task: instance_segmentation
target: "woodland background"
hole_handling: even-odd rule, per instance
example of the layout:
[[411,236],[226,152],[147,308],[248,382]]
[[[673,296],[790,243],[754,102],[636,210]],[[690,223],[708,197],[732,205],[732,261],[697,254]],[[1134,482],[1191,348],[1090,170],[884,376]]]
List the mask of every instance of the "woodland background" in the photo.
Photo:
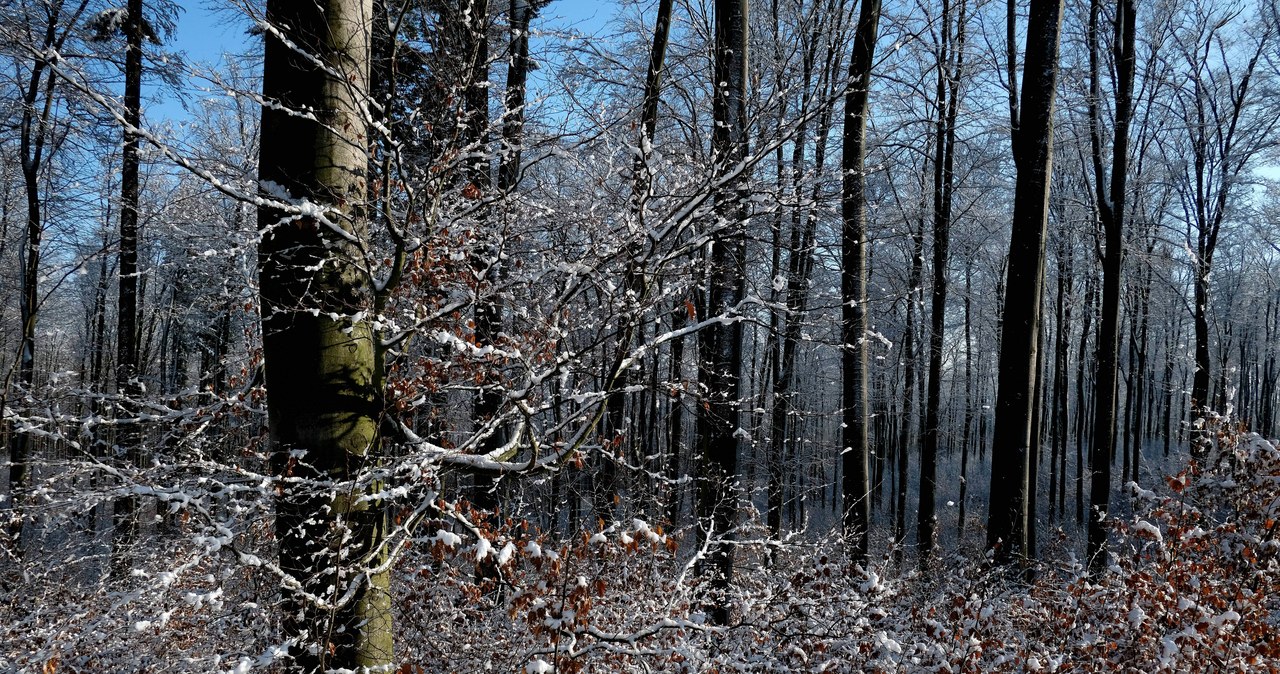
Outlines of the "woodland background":
[[1279,14],[1274,2],[1092,0],[931,3],[827,0],[620,0],[577,28],[570,0],[405,0],[233,3],[197,11],[247,34],[243,51],[205,62],[184,55],[183,6],[166,1],[14,0],[0,4],[0,357],[5,466],[0,668],[18,671],[1074,671],[1269,671],[1280,667],[1276,624],[1277,358],[1280,353]]

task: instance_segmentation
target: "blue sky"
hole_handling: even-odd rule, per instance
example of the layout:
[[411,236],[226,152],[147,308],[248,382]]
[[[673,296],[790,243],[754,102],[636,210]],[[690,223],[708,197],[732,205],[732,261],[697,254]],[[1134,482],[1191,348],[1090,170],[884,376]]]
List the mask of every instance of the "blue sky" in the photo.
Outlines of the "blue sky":
[[[174,35],[169,40],[169,48],[184,52],[191,65],[206,69],[219,63],[224,53],[241,53],[252,46],[253,40],[246,34],[247,20],[225,0],[177,0],[182,9]],[[617,9],[616,3],[587,0],[554,0],[543,11],[535,28],[571,28],[583,33],[595,33],[604,27]],[[147,112],[152,122],[184,119],[186,115],[179,102],[164,97],[153,101]],[[505,0],[489,0],[496,9],[505,5]],[[192,95],[196,93],[197,81],[191,89]]]
[[[215,0],[179,0],[178,5],[184,9],[179,18],[174,44],[186,52],[194,60],[215,61],[223,52],[243,49],[248,43],[245,33],[244,19],[234,20],[226,2]],[[585,32],[592,32],[602,27],[617,9],[615,3],[590,0],[554,0],[543,12],[540,18],[559,27],[572,27]],[[490,4],[500,8],[502,0]]]

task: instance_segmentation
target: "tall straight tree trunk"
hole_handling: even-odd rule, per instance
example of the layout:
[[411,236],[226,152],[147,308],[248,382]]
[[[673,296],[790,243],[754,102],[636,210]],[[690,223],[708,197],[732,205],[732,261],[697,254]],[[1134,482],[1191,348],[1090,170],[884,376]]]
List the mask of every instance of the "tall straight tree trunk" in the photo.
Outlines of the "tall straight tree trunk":
[[1028,554],[1028,500],[1032,420],[1040,401],[1034,400],[1046,229],[1053,144],[1053,119],[1062,0],[1031,0],[1024,71],[1028,74],[1021,90],[1021,110],[1011,110],[1013,125],[1013,155],[1018,169],[1005,292],[993,443],[987,543],[998,561],[1008,563]]
[[[1026,553],[1027,558],[1035,558],[1038,549],[1039,477],[1043,439],[1043,427],[1045,360],[1046,326],[1042,318],[1040,325],[1037,343],[1034,386],[1032,399],[1035,403],[1032,409],[1030,440],[1028,455],[1028,475]],[[1045,273],[1042,265],[1040,284],[1043,289]],[[1043,303],[1040,314],[1043,316]]]
[[926,402],[924,430],[921,441],[921,477],[917,532],[922,566],[928,563],[933,551],[936,526],[936,480],[941,398],[942,358],[948,287],[947,271],[954,182],[954,152],[960,78],[963,68],[965,34],[966,4],[961,3],[956,17],[954,39],[951,33],[950,0],[943,0],[941,20],[941,45],[938,62],[937,95],[939,117],[936,131],[933,185],[933,276],[929,346],[929,381]]
[[871,513],[869,473],[868,413],[867,223],[867,203],[865,187],[866,129],[869,90],[880,16],[881,0],[862,0],[850,60],[849,89],[846,95],[842,165],[843,175],[842,194],[841,337],[843,394],[842,461],[843,530],[851,560],[859,565],[868,560]]
[[[803,54],[800,104],[798,114],[800,121],[795,132],[791,171],[792,194],[795,202],[792,218],[785,290],[785,311],[773,314],[782,337],[775,371],[772,395],[773,406],[770,425],[766,521],[772,535],[780,538],[786,470],[789,465],[787,441],[791,436],[788,431],[794,406],[795,361],[807,296],[808,271],[817,221],[808,211],[803,201],[805,151],[807,140],[807,116],[810,108],[812,76],[818,45],[819,22],[815,20],[809,42]],[[775,1],[771,6],[776,19],[778,6]],[[783,166],[779,160],[780,175]],[[779,89],[784,86],[780,80]]]
[[522,164],[527,88],[526,84],[529,67],[529,33],[531,20],[536,11],[529,0],[510,0],[511,44],[504,102],[504,112],[502,128],[502,148],[498,170],[498,187],[501,195],[509,195],[518,185]]
[[[121,173],[119,276],[117,322],[116,376],[117,392],[121,399],[119,409],[126,416],[132,415],[141,387],[137,365],[139,300],[138,283],[139,137],[137,133],[141,123],[141,80],[142,76],[143,0],[128,0],[128,16],[125,24],[126,46],[124,99],[125,123]],[[114,502],[113,573],[122,579],[128,575],[130,549],[138,536],[137,496],[118,496]],[[140,465],[140,429],[134,424],[127,422],[117,428],[115,454],[128,465]]]
[[[470,156],[463,163],[464,195],[477,200],[493,198],[492,156],[490,152],[490,99],[489,0],[466,0],[456,29],[462,32],[464,75],[462,96],[464,116],[462,134]],[[494,290],[500,278],[501,243],[497,242],[491,209],[482,205],[475,214],[477,225],[475,249],[471,252],[471,268],[476,275],[477,297],[475,308],[475,337],[478,344],[492,346],[499,338],[503,328],[503,302]],[[500,415],[503,396],[493,379],[488,379],[475,396],[473,403],[473,421],[478,429],[492,422]],[[472,502],[483,511],[496,511],[499,505],[495,476],[477,470],[473,476]],[[504,426],[498,425],[479,443],[480,453],[487,454],[502,448],[507,440]],[[508,164],[507,178],[513,188],[518,174],[518,167]],[[503,143],[508,157],[513,150]]]
[[[713,110],[713,158],[717,174],[727,179],[717,191],[715,211],[718,229],[711,237],[709,286],[701,320],[723,314],[734,316],[745,293],[745,251],[744,244],[746,181],[742,164],[747,154],[746,117],[748,0],[715,0],[715,54]],[[696,408],[696,434],[701,467],[697,498],[700,540],[715,538],[709,548],[707,568],[715,591],[725,591],[732,579],[733,546],[728,540],[736,518],[738,493],[737,434],[740,412],[742,356],[742,321],[718,321],[699,332],[699,387],[705,397]],[[727,624],[729,616],[725,601],[713,601],[710,614],[716,624]]]
[[[777,283],[772,283],[768,300],[776,307],[770,312],[770,328],[766,336],[764,363],[765,385],[771,387],[768,401],[762,400],[756,407],[761,420],[753,422],[753,427],[761,427],[767,402],[771,404],[768,442],[755,446],[756,456],[751,464],[758,468],[763,463],[766,473],[766,525],[772,538],[779,539],[782,523],[784,469],[781,449],[786,437],[786,411],[778,399],[778,391],[782,378],[782,335],[785,330],[786,310],[780,307],[784,301],[783,290]],[[771,66],[774,71],[774,92],[784,91],[786,73],[780,33],[781,29],[778,0],[771,0],[769,6],[772,55]],[[772,213],[770,278],[783,278],[783,229],[786,209],[780,206]],[[788,172],[785,167],[783,145],[779,143],[774,152],[776,199],[781,200],[787,188]],[[774,95],[774,137],[781,137],[787,114],[788,96]],[[803,156],[804,140],[803,133],[798,133],[794,141],[793,156]],[[792,206],[792,216],[798,218],[801,208],[798,202]],[[802,97],[807,92],[809,81],[804,81],[801,90]],[[773,564],[775,549],[770,548],[768,563]],[[793,222],[791,230],[794,235],[799,229]],[[791,173],[793,180],[798,177],[794,169]],[[764,452],[763,458],[758,454],[762,448]],[[752,477],[749,482],[754,485],[756,480]],[[775,438],[783,439],[775,445]]]
[[1114,42],[1116,73],[1114,137],[1112,147],[1110,185],[1106,179],[1106,169],[1103,163],[1099,107],[1100,87],[1098,31],[1100,0],[1091,0],[1089,25],[1091,90],[1089,108],[1095,194],[1105,238],[1105,249],[1102,261],[1103,276],[1096,363],[1094,432],[1090,449],[1090,467],[1091,473],[1087,555],[1091,570],[1098,571],[1106,566],[1105,547],[1107,533],[1104,521],[1108,512],[1111,487],[1110,457],[1115,447],[1120,295],[1124,253],[1123,234],[1128,163],[1128,135],[1131,117],[1135,56],[1135,19],[1133,0],[1118,0]]
[[[328,0],[312,3],[269,0],[266,17],[275,30],[266,35],[259,173],[266,197],[304,199],[324,209],[324,219],[262,206],[258,213],[260,231],[259,270],[272,470],[277,477],[276,524],[280,568],[287,574],[281,597],[282,628],[297,672],[389,667],[393,656],[390,595],[384,538],[388,524],[383,504],[369,495],[379,490],[369,477],[379,458],[383,383],[382,358],[370,317],[375,292],[358,242],[367,241],[367,130],[358,95],[368,87],[371,10],[370,0]],[[289,113],[301,109],[314,110],[315,121]]]
[[[1280,302],[1268,299],[1264,322],[1265,359],[1262,367],[1261,384],[1261,404],[1259,433],[1267,437],[1274,437],[1275,415],[1275,401],[1277,373],[1276,360],[1276,337],[1277,329],[1280,325]],[[1168,455],[1168,427],[1169,405],[1165,404],[1165,454]],[[1172,365],[1167,355],[1165,381],[1171,378]],[[1170,394],[1166,393],[1167,401]]]
[[1173,433],[1171,421],[1174,398],[1173,382],[1174,366],[1174,350],[1180,326],[1176,326],[1167,332],[1164,348],[1165,352],[1165,359],[1162,377],[1162,389],[1164,393],[1162,404],[1162,418],[1163,456],[1168,457]]
[[[1138,306],[1136,310],[1141,313],[1138,325],[1131,333],[1133,348],[1134,362],[1130,376],[1134,383],[1133,416],[1132,422],[1127,424],[1131,438],[1132,448],[1130,478],[1135,484],[1140,482],[1141,451],[1144,440],[1144,424],[1146,420],[1144,413],[1144,406],[1149,395],[1147,382],[1148,378],[1147,369],[1150,303],[1150,291],[1152,279],[1151,265],[1148,263],[1144,265],[1142,285],[1138,292]],[[1152,250],[1150,245],[1147,251],[1149,260]]]
[[1069,357],[1072,314],[1073,279],[1071,241],[1067,227],[1064,225],[1058,250],[1058,275],[1057,286],[1053,397],[1053,409],[1050,433],[1054,456],[1058,462],[1051,470],[1051,493],[1050,522],[1054,521],[1054,513],[1059,521],[1065,518],[1066,468],[1067,446],[1070,434],[1068,420],[1069,372]]
[[[824,64],[820,70],[819,87],[826,99],[830,99],[842,81],[839,74],[843,68],[844,49],[842,41],[844,12],[837,10],[838,4],[832,3],[827,6],[835,12],[835,26],[830,32]],[[800,417],[790,424],[790,449],[786,457],[789,464],[797,468],[790,473],[793,497],[787,501],[790,518],[794,526],[800,524],[799,514],[807,501],[801,497],[800,483],[803,479],[803,473],[800,469],[804,440],[811,433]],[[825,184],[824,179],[834,106],[823,105],[819,114],[814,145],[814,177],[808,198],[809,209],[821,201]],[[816,257],[814,253],[817,220],[811,212],[805,238],[802,242],[802,251],[800,278],[807,279],[812,277]],[[824,492],[818,496],[819,505],[823,503],[822,496],[830,494],[830,509],[835,512],[839,485],[835,484],[833,468],[831,481],[827,482],[827,464],[820,463],[814,468]],[[800,316],[804,313],[803,306],[807,305],[807,295],[802,294]],[[824,400],[819,400],[818,406],[826,405]],[[799,329],[798,318],[794,330]],[[825,432],[820,426],[818,433]]]
[[974,356],[972,332],[972,264],[970,256],[966,266],[963,302],[964,310],[965,378],[965,407],[961,446],[961,461],[958,502],[959,506],[957,525],[957,541],[963,545],[964,533],[967,515],[966,508],[968,486],[967,481],[971,436],[973,400],[972,361]]
[[[34,381],[37,315],[39,301],[38,288],[43,230],[42,203],[39,184],[45,144],[45,129],[52,107],[51,89],[55,80],[51,72],[42,113],[37,119],[34,110],[41,87],[41,66],[37,64],[32,73],[25,96],[21,124],[20,153],[26,203],[26,223],[23,244],[19,251],[21,269],[19,301],[20,344],[16,382],[19,395],[27,395]],[[10,464],[9,473],[9,496],[13,510],[10,534],[14,550],[20,550],[23,517],[30,481],[29,476],[30,444],[29,436],[10,427],[7,431]]]
[[916,295],[923,273],[923,236],[924,224],[921,220],[911,231],[912,247],[909,271],[904,334],[902,340],[902,357],[904,364],[904,380],[901,417],[896,448],[895,503],[893,537],[893,554],[895,563],[901,564],[905,553],[906,534],[907,486],[911,440],[913,436],[917,357],[915,341],[916,328],[915,323]]
[[[1197,260],[1193,265],[1194,272],[1193,287],[1193,322],[1195,371],[1193,377],[1191,397],[1192,419],[1208,413],[1210,405],[1209,397],[1211,370],[1210,342],[1207,307],[1209,299],[1209,277],[1211,268],[1201,255]],[[1203,432],[1196,432],[1193,436],[1193,452],[1200,455],[1208,450],[1207,437]]]
[[[653,176],[648,162],[656,129],[658,108],[670,22],[671,0],[662,0],[659,6],[641,106],[640,133],[638,140],[639,153],[633,165],[633,179],[630,206],[631,215],[642,230]],[[606,461],[605,511],[596,514],[607,519],[617,495],[617,479],[615,462],[624,442],[623,426],[627,399],[625,392],[633,377],[632,369],[621,367],[630,350],[639,316],[630,313],[621,318],[615,355],[605,383],[607,391],[605,440],[612,446],[611,455]],[[627,245],[628,253],[623,287],[629,303],[641,304],[647,295],[647,286],[640,260],[640,240],[634,240]],[[634,437],[629,440],[633,449],[640,438]],[[524,47],[527,55],[527,41]]]
[[[662,79],[671,20],[672,0],[660,0],[656,20],[641,109],[641,123],[640,154],[637,158],[635,168],[635,181],[633,185],[633,207],[635,216],[642,222],[644,217],[644,204],[651,190],[652,176],[648,163],[657,126]],[[669,436],[665,469],[667,477],[675,479],[679,471],[678,433],[673,426]],[[666,483],[670,485],[666,493],[668,518],[674,523],[679,508],[679,492],[676,483]],[[678,354],[682,357],[683,339],[676,339],[671,346],[673,372],[679,373],[679,364],[674,361]],[[679,425],[680,399],[677,395],[673,400],[671,416],[674,425]],[[657,410],[657,386],[652,389],[655,417]],[[653,361],[653,378],[656,383],[658,363],[656,356]],[[673,314],[673,323],[685,314]],[[656,433],[649,433],[654,438],[656,447]]]
[[[685,340],[681,336],[672,340],[670,352],[670,370],[671,392],[667,432],[666,476],[671,479],[667,496],[666,511],[667,520],[674,526],[679,523],[682,512],[683,496],[681,484],[677,479],[681,474],[684,441],[685,437],[684,424],[684,358]],[[675,308],[671,312],[671,331],[678,331],[684,328],[688,320],[688,310],[683,302],[677,299]]]
[[1084,292],[1085,300],[1079,346],[1077,352],[1075,432],[1076,438],[1076,524],[1084,524],[1084,514],[1085,508],[1084,491],[1086,455],[1085,447],[1088,442],[1088,401],[1086,396],[1087,354],[1093,313],[1096,303],[1096,290],[1092,273],[1087,273]]
[[1053,378],[1050,391],[1050,420],[1049,424],[1050,456],[1049,503],[1047,519],[1050,525],[1054,524],[1057,518],[1059,440],[1061,436],[1061,423],[1058,413],[1060,402],[1060,391],[1065,367],[1060,361],[1064,319],[1065,279],[1064,269],[1065,247],[1065,231],[1059,237],[1056,255],[1058,262],[1054,317],[1054,345]]

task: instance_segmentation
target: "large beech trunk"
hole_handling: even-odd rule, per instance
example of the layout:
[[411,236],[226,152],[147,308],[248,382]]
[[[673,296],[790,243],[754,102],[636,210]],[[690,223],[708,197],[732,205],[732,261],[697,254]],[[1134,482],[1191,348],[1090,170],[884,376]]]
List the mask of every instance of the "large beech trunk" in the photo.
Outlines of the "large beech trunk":
[[[382,382],[381,354],[369,318],[374,293],[355,242],[366,240],[366,123],[356,96],[368,85],[370,0],[324,0],[313,4],[273,0],[267,6],[267,21],[307,56],[298,53],[272,32],[266,34],[259,178],[266,196],[305,200],[323,209],[322,218],[308,212],[289,214],[268,206],[259,209],[260,246],[259,269],[272,467],[277,480],[276,532],[283,579],[281,616],[296,670],[310,672],[328,669],[389,666],[393,654],[388,573],[383,567],[386,517],[379,500],[363,498],[377,487],[366,478],[379,457]],[[313,109],[317,122],[287,113],[301,108]],[[321,60],[328,69],[318,68],[309,58]]]

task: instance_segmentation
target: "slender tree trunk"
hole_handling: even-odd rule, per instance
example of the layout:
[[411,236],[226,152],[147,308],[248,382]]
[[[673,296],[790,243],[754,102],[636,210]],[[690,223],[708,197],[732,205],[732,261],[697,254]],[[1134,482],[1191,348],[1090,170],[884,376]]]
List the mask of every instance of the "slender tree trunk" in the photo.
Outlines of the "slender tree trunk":
[[[492,156],[490,150],[490,99],[489,0],[466,0],[456,29],[462,33],[464,76],[462,98],[464,115],[462,137],[471,155],[463,164],[464,196],[478,200],[493,198]],[[503,331],[503,301],[495,291],[501,277],[501,240],[489,208],[481,206],[475,214],[478,230],[475,234],[477,242],[471,256],[471,266],[476,277],[477,297],[475,305],[475,339],[479,345],[495,346]],[[473,420],[478,431],[500,417],[503,397],[497,387],[496,376],[488,376],[475,396],[473,404]],[[481,510],[495,513],[500,506],[495,476],[477,470],[473,475],[472,501]],[[485,455],[497,451],[507,443],[506,427],[499,423],[479,444],[479,452]],[[507,177],[513,188],[519,166],[513,166],[508,158]],[[479,364],[487,371],[495,365]],[[507,148],[509,158],[514,152],[514,148]]]
[[1058,462],[1063,446],[1065,419],[1060,412],[1065,406],[1066,346],[1066,324],[1069,320],[1069,311],[1066,305],[1066,294],[1069,280],[1066,263],[1067,253],[1067,233],[1064,226],[1058,236],[1057,257],[1057,275],[1055,307],[1055,326],[1054,371],[1050,395],[1051,399],[1049,433],[1051,447],[1050,456],[1050,465],[1048,522],[1052,525],[1059,518],[1059,477]]
[[[767,523],[774,538],[780,537],[788,454],[789,425],[795,408],[793,386],[795,379],[795,361],[807,296],[807,283],[817,219],[809,213],[803,201],[805,150],[807,142],[807,118],[811,96],[812,73],[817,53],[819,23],[815,21],[810,40],[803,54],[801,99],[798,114],[800,119],[795,134],[791,173],[792,195],[795,201],[791,226],[785,292],[785,312],[775,312],[777,327],[782,336],[773,383],[771,429],[768,460],[769,478],[767,489]],[[772,4],[775,20],[777,16],[777,2]],[[779,90],[784,85],[779,81]]]
[[842,460],[843,530],[847,541],[850,559],[857,565],[868,560],[871,515],[869,474],[868,420],[867,215],[865,186],[866,128],[868,97],[880,16],[880,0],[862,0],[850,60],[849,89],[846,95],[842,166],[843,171],[841,292],[842,298],[841,334],[843,391]]
[[[1209,297],[1209,281],[1210,267],[1202,259],[1194,264],[1193,295],[1194,362],[1195,368],[1192,385],[1191,402],[1194,417],[1200,416],[1209,409],[1209,398],[1211,374],[1211,359],[1209,345],[1208,305]],[[1192,445],[1196,453],[1203,453],[1207,448],[1202,441]],[[1197,439],[1204,439],[1199,434]]]
[[896,476],[893,554],[895,562],[901,566],[905,554],[906,538],[907,489],[911,440],[913,436],[917,357],[915,342],[915,310],[917,302],[917,294],[923,274],[923,234],[924,224],[921,220],[911,231],[912,242],[904,334],[902,340],[902,357],[904,365],[904,379],[901,414],[896,447]]
[[1134,413],[1132,423],[1128,425],[1132,436],[1133,453],[1130,473],[1132,482],[1140,483],[1141,456],[1144,439],[1144,424],[1146,420],[1144,413],[1144,406],[1149,395],[1147,383],[1148,331],[1149,327],[1151,270],[1148,262],[1143,274],[1143,283],[1139,293],[1139,309],[1141,316],[1136,333],[1135,360],[1131,376],[1134,381]]
[[972,333],[972,264],[970,256],[966,265],[965,274],[964,299],[965,387],[965,411],[961,447],[961,466],[958,502],[959,506],[957,526],[957,541],[963,546],[967,512],[967,496],[968,486],[967,482],[972,420],[973,398],[972,363],[974,356]]
[[1107,535],[1104,521],[1109,509],[1111,479],[1109,458],[1115,448],[1115,433],[1119,332],[1119,309],[1124,252],[1123,239],[1128,161],[1128,134],[1131,117],[1134,66],[1135,18],[1132,0],[1119,0],[1115,25],[1115,61],[1117,65],[1114,132],[1110,184],[1108,188],[1103,164],[1098,99],[1100,95],[1099,53],[1097,28],[1100,0],[1091,0],[1090,55],[1091,86],[1090,119],[1096,198],[1105,236],[1105,250],[1102,261],[1103,276],[1100,320],[1096,361],[1094,430],[1090,454],[1091,483],[1090,494],[1091,510],[1088,529],[1088,557],[1090,568],[1096,572],[1106,566],[1105,544]]
[[[16,384],[19,395],[28,395],[34,383],[36,348],[36,332],[39,310],[39,287],[44,217],[40,183],[46,161],[57,150],[57,142],[50,146],[58,76],[41,57],[32,61],[29,76],[23,85],[19,123],[19,157],[27,213],[22,244],[19,249],[20,289],[18,300],[20,329]],[[9,499],[11,509],[9,532],[12,550],[20,554],[25,505],[29,495],[30,481],[31,440],[27,433],[17,431],[7,422],[1,422],[5,427],[9,456]],[[43,52],[60,50],[86,8],[88,0],[82,0],[64,16],[64,2],[57,0],[44,4],[46,21],[40,45]],[[8,418],[10,399],[0,394],[0,417]]]
[[[715,44],[713,157],[717,174],[730,177],[716,195],[716,217],[722,227],[711,238],[709,289],[701,320],[725,313],[733,317],[745,293],[745,255],[743,233],[746,216],[744,162],[747,152],[746,115],[748,0],[715,0]],[[707,568],[716,591],[724,592],[732,580],[733,547],[729,540],[736,519],[738,494],[738,431],[740,413],[743,327],[740,320],[713,323],[699,333],[699,386],[705,397],[696,409],[696,435],[702,463],[698,491],[699,538],[715,538],[709,549]],[[725,601],[712,602],[711,617],[716,624],[727,624],[729,615]]]
[[[1034,402],[1031,412],[1030,442],[1028,452],[1028,479],[1026,541],[1027,558],[1035,558],[1038,550],[1039,481],[1042,454],[1043,434],[1044,391],[1046,342],[1047,338],[1045,323],[1042,319],[1037,340],[1039,347],[1036,352],[1034,389],[1032,398]],[[1045,272],[1042,265],[1040,284],[1043,289]],[[1043,303],[1040,313],[1043,317]]]
[[946,312],[950,229],[954,182],[954,162],[955,128],[958,109],[959,82],[963,66],[965,31],[965,4],[961,2],[956,21],[954,41],[952,46],[950,0],[942,0],[942,42],[938,65],[937,94],[939,117],[936,132],[933,185],[933,278],[929,348],[929,381],[926,402],[924,431],[921,441],[921,469],[920,502],[918,513],[918,536],[921,566],[927,565],[933,550],[936,526],[936,479],[941,397],[942,359]]
[[[643,227],[646,204],[653,179],[648,162],[656,129],[658,107],[670,21],[671,0],[660,0],[641,107],[640,132],[638,143],[640,151],[633,165],[633,178],[630,208],[632,217]],[[625,392],[633,376],[632,369],[619,367],[630,350],[639,316],[628,312],[621,319],[613,366],[606,374],[607,403],[605,437],[611,456],[606,459],[605,472],[606,492],[603,506],[597,506],[599,516],[607,519],[618,499],[615,462],[626,440],[623,431],[627,398]],[[641,265],[639,240],[629,244],[623,287],[628,302],[638,304],[643,302],[647,293],[647,285]],[[527,38],[524,47],[527,57]],[[633,437],[629,443],[638,442]]]
[[[673,525],[679,523],[681,518],[683,494],[680,483],[676,481],[681,475],[681,465],[685,435],[684,430],[684,356],[685,340],[680,336],[672,341],[670,352],[670,372],[671,386],[670,409],[668,419],[668,451],[666,463],[666,476],[672,480],[667,496],[666,511],[668,521]],[[671,330],[678,331],[687,325],[688,311],[684,302],[677,300],[675,308],[671,311]]]
[[1169,454],[1173,431],[1171,424],[1171,420],[1173,405],[1173,396],[1174,347],[1179,330],[1180,325],[1170,330],[1166,335],[1165,350],[1165,361],[1162,379],[1162,389],[1164,393],[1162,407],[1163,418],[1162,419],[1163,454],[1166,458]]
[[1064,242],[1063,255],[1066,259],[1064,265],[1060,269],[1060,281],[1063,285],[1064,294],[1069,296],[1062,301],[1062,317],[1058,325],[1056,357],[1060,371],[1056,374],[1058,391],[1056,416],[1060,423],[1054,434],[1054,440],[1059,460],[1058,478],[1059,484],[1057,489],[1058,503],[1057,510],[1059,521],[1066,518],[1065,504],[1067,485],[1067,466],[1066,455],[1070,438],[1068,401],[1070,368],[1069,364],[1071,327],[1074,301],[1073,276],[1073,264],[1074,254],[1070,249],[1072,242],[1070,239]]

